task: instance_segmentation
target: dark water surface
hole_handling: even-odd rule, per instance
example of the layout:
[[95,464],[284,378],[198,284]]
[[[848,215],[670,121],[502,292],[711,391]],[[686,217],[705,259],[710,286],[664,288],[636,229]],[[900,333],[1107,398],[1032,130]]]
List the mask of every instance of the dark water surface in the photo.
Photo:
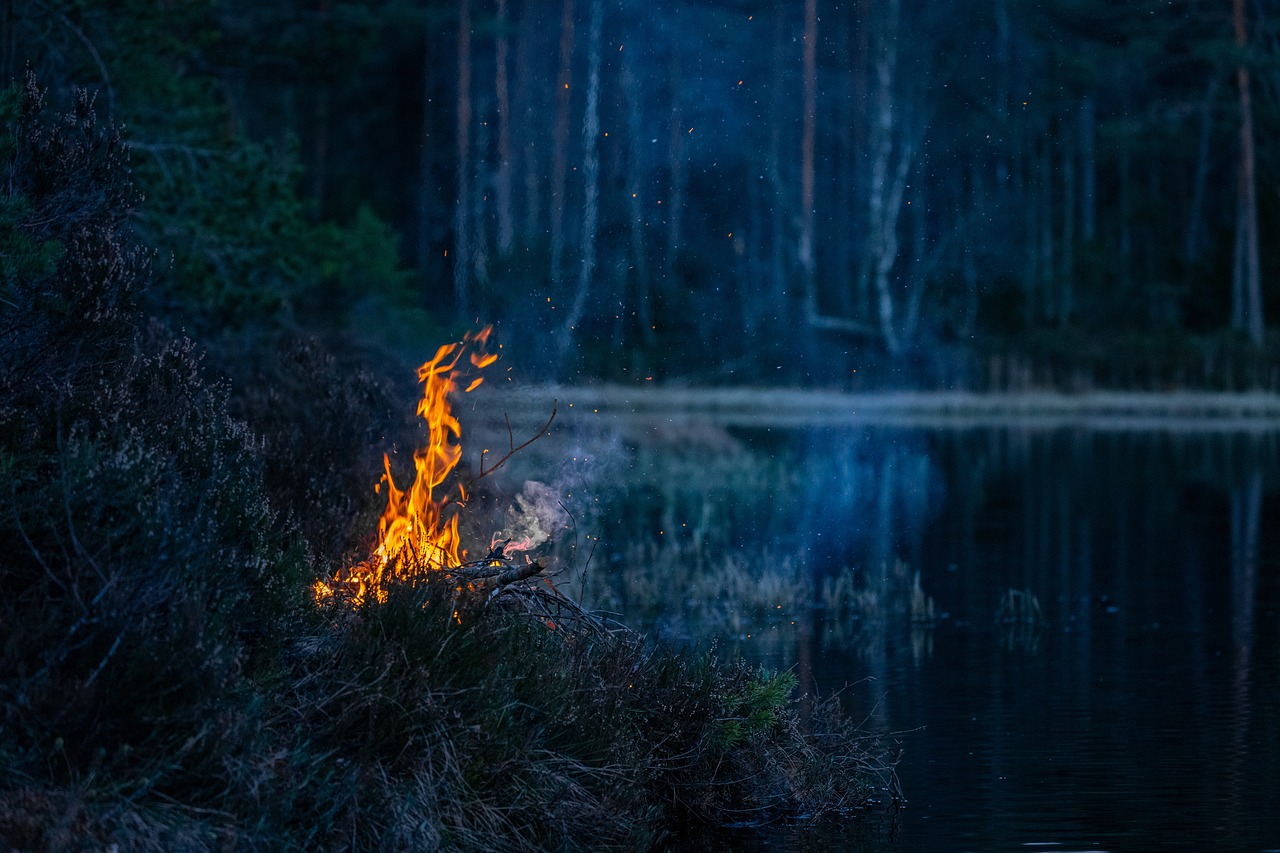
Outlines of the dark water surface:
[[[771,666],[796,669],[802,689],[843,690],[847,708],[873,728],[895,731],[902,751],[897,770],[906,804],[895,813],[865,818],[860,827],[816,836],[777,831],[721,839],[717,846],[736,849],[829,848],[918,851],[1277,850],[1280,844],[1280,436],[1275,432],[1146,431],[1069,428],[825,428],[729,431],[736,450],[676,443],[671,450],[635,447],[618,495],[604,496],[599,520],[607,553],[596,557],[614,582],[611,604],[625,620],[681,638],[721,640]],[[1003,622],[997,614],[1010,589],[1038,602],[1042,620]],[[832,608],[830,588],[843,572],[865,605],[856,613]],[[766,606],[737,589],[779,573],[777,605]],[[698,588],[697,571],[714,572],[725,553],[743,578]],[[645,584],[624,580],[641,559],[659,565],[646,599]],[[687,574],[662,569],[662,548]],[[933,620],[919,606],[920,594],[933,598]],[[919,572],[916,610],[909,601]]]

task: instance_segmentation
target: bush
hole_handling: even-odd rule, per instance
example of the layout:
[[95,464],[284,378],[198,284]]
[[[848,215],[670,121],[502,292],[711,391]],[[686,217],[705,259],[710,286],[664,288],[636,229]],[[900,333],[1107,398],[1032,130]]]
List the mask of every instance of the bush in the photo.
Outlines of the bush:
[[58,122],[43,118],[41,95],[29,77],[20,113],[6,116],[5,242],[34,248],[6,271],[6,296],[0,308],[0,481],[0,623],[7,628],[0,652],[0,753],[4,788],[74,786],[105,774],[124,796],[211,784],[221,772],[221,755],[241,736],[253,655],[302,604],[302,562],[277,525],[263,493],[254,437],[228,413],[225,389],[203,383],[196,347],[141,322],[135,300],[146,280],[146,252],[133,242],[125,226],[133,198],[118,133],[97,131],[90,102],[82,94],[72,114]]

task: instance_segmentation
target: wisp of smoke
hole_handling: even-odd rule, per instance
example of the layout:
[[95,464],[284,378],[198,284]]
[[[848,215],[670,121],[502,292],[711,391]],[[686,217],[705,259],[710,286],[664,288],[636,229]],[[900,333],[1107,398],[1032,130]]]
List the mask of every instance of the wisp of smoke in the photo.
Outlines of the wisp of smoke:
[[561,504],[557,490],[541,482],[531,480],[525,482],[520,494],[516,496],[514,505],[507,510],[505,527],[494,535],[490,550],[501,547],[503,555],[508,557],[517,552],[531,550],[541,545],[570,526],[571,520],[568,513]]

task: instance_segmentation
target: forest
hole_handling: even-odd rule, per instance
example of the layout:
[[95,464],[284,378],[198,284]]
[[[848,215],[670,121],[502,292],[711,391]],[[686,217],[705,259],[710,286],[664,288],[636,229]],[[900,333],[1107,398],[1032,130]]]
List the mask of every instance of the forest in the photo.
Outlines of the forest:
[[[542,0],[9,0],[0,6],[0,843],[15,850],[649,849],[729,826],[834,820],[841,832],[870,808],[899,804],[895,745],[799,678],[641,634],[585,610],[546,579],[584,590],[600,529],[587,526],[522,563],[487,523],[539,491],[509,493],[465,463],[448,400],[478,383],[468,365],[542,389],[551,382],[609,390],[647,381],[692,395],[712,385],[827,390],[1280,390],[1277,225],[1280,30],[1274,1],[828,0]],[[672,437],[700,476],[728,433]],[[577,453],[563,442],[532,456],[553,480]],[[451,543],[447,558],[422,558],[422,517]],[[502,430],[495,448],[546,435],[558,410],[548,394],[543,432]],[[799,588],[787,562],[739,575],[780,579],[770,592]],[[612,572],[630,552],[616,541],[600,550]],[[388,557],[392,526],[418,536]],[[658,591],[676,573],[647,558]],[[768,494],[751,485],[764,517],[778,514]]]
[[1146,0],[806,2],[535,0],[240,2],[229,0],[18,2],[4,8],[0,77],[15,82],[29,68],[57,103],[86,88],[101,119],[125,127],[133,177],[145,195],[132,224],[167,269],[152,295],[155,310],[210,338],[280,327],[351,338],[418,360],[440,330],[493,322],[526,378],[668,379],[686,384],[796,384],[821,387],[1231,389],[1280,385],[1268,320],[1280,312],[1279,260],[1265,236],[1277,230],[1280,165],[1271,140],[1280,121],[1280,10],[1269,0]]

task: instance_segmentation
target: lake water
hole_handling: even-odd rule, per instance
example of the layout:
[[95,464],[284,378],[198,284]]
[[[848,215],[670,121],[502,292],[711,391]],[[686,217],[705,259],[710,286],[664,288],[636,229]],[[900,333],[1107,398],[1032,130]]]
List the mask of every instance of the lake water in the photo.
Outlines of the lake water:
[[711,642],[775,668],[795,668],[803,690],[837,692],[868,729],[894,732],[903,805],[821,836],[780,828],[716,839],[723,849],[832,848],[905,851],[1278,850],[1280,842],[1280,433],[1267,431],[1000,426],[935,429],[895,426],[732,428],[692,420],[607,423],[603,419],[546,448],[569,456],[559,475],[579,527],[578,556],[595,547],[588,571],[566,581],[589,603],[673,642]]

